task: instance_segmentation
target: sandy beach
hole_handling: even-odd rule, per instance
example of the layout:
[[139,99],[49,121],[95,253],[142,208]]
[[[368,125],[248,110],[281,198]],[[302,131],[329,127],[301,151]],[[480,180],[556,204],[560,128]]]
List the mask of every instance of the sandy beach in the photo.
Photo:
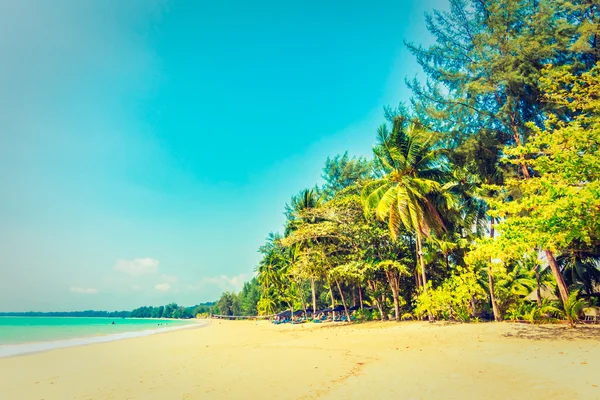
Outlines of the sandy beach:
[[562,326],[536,326],[502,323],[467,324],[389,323],[377,322],[350,326],[317,324],[275,326],[267,322],[212,320],[208,326],[125,340],[61,349],[17,357],[0,359],[0,384],[3,400],[124,399],[424,399],[600,399],[600,327],[587,326],[572,330]]

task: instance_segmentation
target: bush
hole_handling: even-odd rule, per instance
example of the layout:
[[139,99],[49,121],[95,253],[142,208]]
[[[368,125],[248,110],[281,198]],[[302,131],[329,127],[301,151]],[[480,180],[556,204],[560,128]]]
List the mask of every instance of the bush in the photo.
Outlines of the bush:
[[565,315],[571,326],[574,327],[575,323],[579,321],[579,317],[585,307],[586,308],[589,304],[584,300],[578,298],[579,294],[579,290],[574,290],[569,294],[567,302],[564,305]]
[[456,271],[456,274],[447,279],[437,288],[433,289],[428,281],[428,289],[427,293],[421,292],[416,299],[416,303],[415,314],[420,318],[431,312],[436,319],[450,320],[469,321],[477,312],[474,307],[480,300],[486,299],[487,295],[478,283],[476,274],[470,269],[458,267]]
[[512,321],[527,321],[533,324],[547,322],[555,322],[559,316],[563,314],[555,301],[551,301],[547,299],[543,299],[541,308],[537,303],[529,302],[521,300],[514,303],[506,310],[506,318]]
[[371,321],[375,319],[378,319],[378,312],[375,312],[375,310],[372,310],[360,309],[355,312],[354,316],[356,317],[357,321]]

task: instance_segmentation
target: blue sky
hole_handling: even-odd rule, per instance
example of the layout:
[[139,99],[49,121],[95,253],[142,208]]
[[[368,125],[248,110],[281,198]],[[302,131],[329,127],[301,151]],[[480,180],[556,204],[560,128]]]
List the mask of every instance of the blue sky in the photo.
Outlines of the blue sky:
[[172,301],[187,305],[216,299],[223,290],[236,290],[252,275],[259,258],[257,250],[269,232],[282,229],[284,205],[295,192],[318,183],[325,157],[345,152],[369,157],[376,127],[383,121],[383,105],[395,105],[410,98],[403,79],[417,74],[419,69],[401,41],[429,42],[423,12],[446,6],[444,0],[294,2],[114,1],[0,1],[0,222],[0,310],[128,309],[145,304],[162,304]]

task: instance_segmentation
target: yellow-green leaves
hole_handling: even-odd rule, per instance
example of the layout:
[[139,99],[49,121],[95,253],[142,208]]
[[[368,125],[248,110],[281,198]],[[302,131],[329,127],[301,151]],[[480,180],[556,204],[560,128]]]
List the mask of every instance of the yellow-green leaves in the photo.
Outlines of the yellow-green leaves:
[[531,179],[508,179],[502,190],[509,200],[492,202],[496,215],[507,218],[499,227],[504,239],[517,243],[527,242],[533,247],[560,249],[575,243],[591,244],[599,240],[600,227],[600,65],[585,73],[576,76],[564,68],[546,68],[540,85],[545,91],[545,100],[553,104],[561,115],[551,114],[547,116],[544,128],[529,125],[533,132],[527,144],[506,149],[507,161],[516,165],[524,161],[534,173]]

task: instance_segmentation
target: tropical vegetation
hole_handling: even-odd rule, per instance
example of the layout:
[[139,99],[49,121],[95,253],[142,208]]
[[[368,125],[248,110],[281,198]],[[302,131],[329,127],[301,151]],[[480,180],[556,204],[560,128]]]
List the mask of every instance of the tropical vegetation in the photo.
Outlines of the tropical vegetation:
[[394,319],[419,318],[469,321],[478,319],[548,321],[565,319],[574,324],[585,306],[599,304],[600,273],[600,2],[587,0],[450,0],[448,11],[435,11],[424,20],[435,41],[429,46],[405,43],[425,73],[425,79],[406,81],[413,94],[410,103],[384,109],[384,122],[377,131],[372,160],[343,154],[326,160],[321,184],[298,192],[285,207],[286,222],[282,234],[271,233],[259,251],[263,255],[255,277],[239,295],[226,292],[216,306],[227,313],[270,315],[283,310],[317,309],[341,304],[347,314],[351,305],[359,305],[365,318]]

